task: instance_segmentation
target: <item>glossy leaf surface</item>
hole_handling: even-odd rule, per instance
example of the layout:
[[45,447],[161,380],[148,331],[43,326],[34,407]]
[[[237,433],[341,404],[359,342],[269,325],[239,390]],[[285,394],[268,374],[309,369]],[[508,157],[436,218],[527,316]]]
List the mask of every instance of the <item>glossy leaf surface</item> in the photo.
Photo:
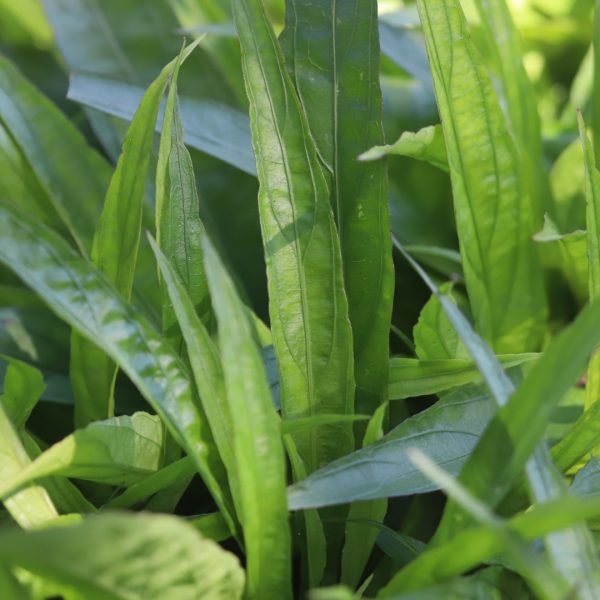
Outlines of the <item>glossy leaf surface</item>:
[[[242,50],[246,87],[249,98],[253,141],[260,184],[259,206],[267,269],[272,332],[280,373],[282,411],[286,418],[327,413],[349,414],[353,412],[354,396],[352,338],[343,283],[342,260],[326,182],[301,104],[286,70],[279,46],[260,0],[236,0],[232,3]],[[308,472],[353,449],[353,436],[350,424],[326,426],[296,435],[294,439]]]

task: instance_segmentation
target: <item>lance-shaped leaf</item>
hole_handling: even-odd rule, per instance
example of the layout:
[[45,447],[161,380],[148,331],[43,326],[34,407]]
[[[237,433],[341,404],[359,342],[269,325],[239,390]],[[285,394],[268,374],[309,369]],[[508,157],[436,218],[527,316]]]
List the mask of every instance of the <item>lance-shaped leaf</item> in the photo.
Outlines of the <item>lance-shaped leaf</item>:
[[[4,501],[4,505],[15,521],[23,528],[30,528],[39,526],[59,516],[47,492],[42,487],[35,485],[27,488],[12,497]],[[16,476],[31,462],[1,403],[0,404],[0,486]]]
[[543,162],[541,126],[538,112],[535,89],[525,69],[523,61],[523,45],[512,18],[507,0],[476,0],[475,5],[484,34],[482,38],[488,49],[497,78],[497,83],[511,129],[516,138],[525,168],[525,176],[528,182],[530,197],[534,213],[534,224],[540,224],[544,212],[553,211],[548,174]]
[[121,600],[125,598],[154,600],[201,597],[212,598],[216,600],[240,600],[243,590],[244,574],[236,557],[204,537],[181,519],[165,515],[114,513],[95,515],[74,524],[54,527],[34,532],[4,531],[0,535],[0,564],[23,568],[62,586],[69,595],[74,589],[88,600]]
[[0,120],[12,137],[45,191],[53,208],[83,253],[89,253],[97,219],[102,203],[102,199],[107,187],[110,169],[107,163],[93,150],[89,147],[75,126],[46,98],[28,82],[6,58],[0,56]]
[[[154,124],[157,118],[161,100],[170,77],[176,75],[175,66],[190,53],[194,46],[190,46],[181,57],[173,60],[165,67],[146,92],[127,132],[122,151],[109,187],[93,242],[92,261],[114,284],[122,296],[128,300],[131,296],[140,241],[146,179],[150,163],[154,138]],[[75,421],[78,426],[83,426],[91,421],[111,417],[114,413],[113,391],[117,370],[114,364],[100,348],[84,339],[75,331],[71,343],[71,375],[75,396]]]
[[288,489],[288,500],[291,510],[319,507],[356,501],[424,493],[434,490],[436,486],[411,464],[407,456],[407,449],[417,447],[435,459],[454,475],[458,474],[494,413],[494,405],[486,391],[481,387],[470,386],[449,394],[433,406],[405,421],[377,442],[331,463]]
[[468,291],[477,327],[498,353],[534,351],[540,343],[546,316],[546,306],[539,263],[531,237],[535,231],[528,186],[523,173],[523,164],[488,75],[470,37],[465,17],[457,0],[419,0],[418,5],[426,41],[446,143],[453,189],[456,220]]
[[246,308],[239,298],[232,281],[211,244],[205,239],[204,247],[206,271],[217,317],[227,400],[230,414],[235,415],[233,422],[233,447],[239,481],[239,514],[243,529],[247,560],[248,598],[291,598],[291,546],[285,488],[286,484],[285,456],[278,417],[272,402],[271,394],[259,348],[254,338],[253,329]]
[[231,500],[228,495],[224,470],[209,429],[198,404],[187,368],[171,347],[141,315],[119,295],[104,275],[78,256],[62,239],[44,226],[22,214],[0,207],[0,236],[3,241],[0,250],[0,261],[10,268],[44,300],[56,314],[100,347],[130,378],[161,418],[174,438],[189,454],[231,528],[235,530]]
[[[581,142],[583,146],[585,170],[586,209],[588,271],[588,288],[590,302],[600,298],[600,173],[597,169],[594,149],[586,131],[582,115],[579,113],[579,126]],[[588,379],[586,387],[586,405],[590,406],[600,400],[600,353],[595,352],[588,367]]]
[[201,401],[222,460],[226,468],[232,491],[235,498],[237,488],[236,465],[233,447],[233,424],[226,397],[224,377],[218,348],[196,312],[191,299],[175,270],[158,247],[155,240],[149,239],[155,255],[159,269],[184,338],[192,370]]
[[[352,338],[344,289],[340,248],[330,203],[328,189],[299,99],[285,70],[284,61],[261,0],[236,0],[232,3],[243,54],[243,64],[250,107],[253,142],[260,182],[259,207],[267,267],[272,332],[280,373],[282,411],[285,419],[318,414],[349,414],[353,412],[354,395]],[[348,423],[325,426],[296,434],[294,440],[308,472],[351,450],[353,446],[352,426]]]
[[389,226],[386,171],[384,162],[360,162],[357,157],[371,146],[383,144],[379,71],[379,44],[376,0],[351,0],[344,2],[286,0],[286,28],[281,38],[288,68],[307,116],[310,129],[330,182],[331,201],[338,226],[350,320],[352,325],[358,412],[373,413],[384,397],[387,375],[388,344],[394,283]]
[[[180,63],[178,63],[173,74],[162,124],[162,131],[156,175],[156,228],[158,245],[173,266],[178,276],[187,290],[195,310],[203,323],[210,327],[212,315],[208,286],[204,272],[202,248],[202,240],[205,235],[204,226],[200,219],[200,209],[192,159],[184,143],[177,96],[177,79]],[[182,342],[178,322],[167,291],[163,284],[162,306],[163,331],[178,349]]]
[[123,416],[93,423],[75,432],[49,448],[12,478],[0,485],[0,497],[5,498],[10,496],[17,490],[36,479],[56,475],[84,479],[119,486],[128,486],[141,480],[155,472],[161,467],[165,450],[165,430],[159,418],[142,412],[129,416]]
[[46,388],[41,371],[23,362],[7,356],[0,355],[0,360],[6,361],[8,365],[2,384],[2,393],[0,400],[9,419],[17,429],[23,428],[31,412],[41,397]]

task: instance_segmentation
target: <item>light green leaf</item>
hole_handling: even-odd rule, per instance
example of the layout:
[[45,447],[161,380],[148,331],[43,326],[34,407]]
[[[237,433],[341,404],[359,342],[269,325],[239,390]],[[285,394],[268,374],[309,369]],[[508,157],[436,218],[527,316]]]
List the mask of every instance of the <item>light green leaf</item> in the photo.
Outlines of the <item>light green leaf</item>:
[[106,162],[87,145],[83,137],[72,123],[47,99],[30,84],[6,58],[0,57],[0,119],[26,158],[30,167],[43,187],[54,209],[77,244],[82,253],[89,254],[99,211],[102,205],[102,199],[107,187],[110,170]]
[[20,567],[63,586],[64,590],[75,590],[85,596],[86,600],[190,600],[201,597],[219,600],[236,600],[242,597],[244,575],[236,557],[201,535],[181,519],[165,515],[114,513],[91,516],[76,524],[49,528],[29,533],[7,530],[0,533],[0,564],[12,567]]
[[[178,62],[172,77],[162,125],[162,131],[156,176],[156,228],[158,245],[172,265],[188,293],[195,310],[203,323],[210,327],[212,316],[208,286],[203,266],[202,243],[205,231],[199,215],[200,208],[192,160],[190,155],[184,144],[177,95],[177,79],[180,63]],[[177,349],[182,343],[180,329],[167,291],[163,289],[162,315],[163,331]]]
[[365,161],[376,160],[382,158],[387,155],[399,155],[414,158],[425,161],[447,172],[449,168],[443,132],[441,125],[436,125],[423,128],[416,133],[410,132],[404,132],[398,140],[392,144],[380,146],[375,146],[359,156],[359,160]]
[[233,496],[237,502],[238,485],[237,468],[233,445],[233,424],[226,396],[224,377],[219,350],[196,312],[191,299],[179,277],[154,240],[149,238],[166,289],[185,341],[190,363],[202,405],[218,450],[226,470]]
[[[584,153],[586,188],[586,216],[587,238],[588,278],[589,300],[594,301],[600,297],[600,174],[597,169],[597,163],[592,145],[585,128],[583,117],[579,113],[579,123],[580,137]],[[600,399],[600,354],[595,352],[588,367],[588,376],[586,388],[586,406],[590,406]]]
[[303,1],[286,0],[286,27],[281,37],[286,63],[297,92],[319,155],[325,165],[324,172],[329,184],[331,202],[338,227],[345,285],[352,331],[356,388],[356,411],[371,414],[385,399],[390,322],[394,287],[394,272],[392,263],[385,164],[381,162],[366,163],[358,161],[358,155],[371,147],[383,143],[381,95],[379,80],[379,50],[377,0],[351,0],[341,3],[324,0]]
[[[3,501],[6,508],[16,522],[23,528],[30,528],[37,527],[56,518],[58,514],[47,492],[41,487],[36,485],[28,487],[9,499]],[[0,487],[5,484],[20,473],[31,462],[18,436],[0,403]]]
[[0,360],[8,362],[8,367],[4,377],[2,394],[0,398],[0,403],[3,407],[9,419],[17,429],[23,428],[31,412],[41,397],[46,387],[41,372],[37,369],[23,362],[7,356],[0,355]]
[[554,249],[558,248],[558,258],[554,260],[549,251],[547,255],[550,264],[560,270],[572,291],[581,304],[585,304],[589,297],[588,288],[588,237],[586,232],[581,230],[574,231],[563,235],[549,216],[545,214],[544,225],[542,230],[533,236],[534,240]]
[[[413,329],[413,336],[417,357],[423,360],[440,359],[465,359],[469,356],[456,331],[448,319],[436,294],[432,295],[421,311],[418,322]],[[452,294],[453,284],[447,283],[439,287],[440,291],[456,304],[456,300]]]
[[[409,358],[392,357],[390,361],[390,378],[388,386],[388,393],[390,400],[399,400],[407,398],[435,394],[481,380],[481,374],[476,363],[471,360],[457,359],[421,360]],[[532,353],[528,354],[498,356],[498,360],[506,369],[515,366],[537,359],[538,354]]]
[[[52,310],[76,329],[103,349],[130,378],[161,418],[174,438],[190,455],[224,516],[230,516],[233,512],[227,490],[221,489],[217,482],[221,480],[223,468],[206,422],[200,411],[189,373],[181,360],[142,315],[124,301],[104,275],[76,255],[65,242],[41,224],[0,206],[0,237],[4,241],[0,248],[0,261],[12,269],[50,305]],[[229,522],[232,529],[234,520],[230,518]]]
[[171,0],[174,11],[184,29],[181,33],[201,34],[205,33],[209,34],[203,43],[203,47],[220,69],[222,75],[233,92],[239,105],[245,108],[248,102],[246,95],[241,68],[241,60],[239,44],[229,8],[229,3],[222,0]]
[[553,208],[548,177],[543,160],[541,126],[536,99],[536,91],[525,69],[523,45],[514,23],[507,0],[476,0],[474,4],[479,16],[483,33],[482,37],[492,59],[493,69],[498,76],[495,81],[499,90],[511,129],[515,136],[524,166],[524,174],[529,186],[529,190],[533,211],[534,224],[540,223],[543,213]]
[[[242,50],[246,86],[250,102],[251,125],[260,183],[259,206],[269,288],[271,324],[280,375],[282,412],[285,419],[320,414],[352,414],[354,401],[352,338],[344,289],[340,248],[329,199],[329,192],[299,99],[285,70],[284,61],[261,0],[234,0],[232,4]],[[353,449],[352,425],[348,423],[326,426],[296,435],[294,439],[308,472]]]
[[140,411],[131,416],[123,416],[103,421],[97,421],[75,432],[49,448],[14,477],[0,486],[0,498],[7,498],[17,490],[37,479],[56,475],[84,479],[119,486],[127,486],[140,481],[149,475],[156,472],[162,465],[165,449],[165,430],[159,418]]
[[245,305],[239,299],[233,283],[212,245],[205,238],[204,243],[205,267],[219,328],[219,345],[221,350],[227,402],[230,414],[235,415],[233,422],[233,446],[239,483],[239,514],[243,529],[247,560],[248,586],[247,593],[249,598],[291,598],[291,547],[285,491],[286,475],[285,459],[279,424],[262,360]]
[[[320,583],[324,573],[327,561],[327,543],[322,522],[318,511],[314,509],[303,510],[305,528],[306,542],[303,546],[303,551],[307,565],[308,578],[309,588],[316,588]],[[294,480],[301,481],[307,477],[306,469],[294,443],[293,438],[289,435],[283,434],[283,440],[286,448],[292,471]]]
[[134,483],[121,494],[112,499],[107,502],[107,506],[111,508],[130,508],[162,490],[186,480],[196,472],[195,466],[192,460],[188,457],[184,457],[162,468],[158,471],[148,476],[138,483]]
[[418,0],[418,6],[426,41],[447,148],[453,188],[456,218],[468,292],[477,328],[499,354],[537,350],[543,333],[546,316],[546,305],[540,267],[531,237],[535,226],[528,185],[524,175],[521,155],[512,137],[490,79],[470,37],[465,17],[457,0]]

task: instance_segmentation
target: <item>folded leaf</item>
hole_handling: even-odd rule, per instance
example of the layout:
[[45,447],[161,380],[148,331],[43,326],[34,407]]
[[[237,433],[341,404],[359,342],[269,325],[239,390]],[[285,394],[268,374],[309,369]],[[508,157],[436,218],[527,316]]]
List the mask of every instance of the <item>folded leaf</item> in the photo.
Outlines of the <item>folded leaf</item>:
[[358,162],[358,155],[374,145],[383,143],[381,96],[379,81],[379,50],[377,0],[349,0],[342,3],[320,0],[310,2],[286,0],[286,24],[281,41],[287,65],[304,111],[320,157],[326,165],[324,172],[329,181],[330,199],[338,227],[346,292],[352,329],[356,386],[356,410],[370,414],[385,400],[390,321],[394,284],[394,275],[391,252],[385,164]]
[[[286,419],[319,414],[352,414],[354,407],[352,337],[343,282],[341,251],[330,204],[329,192],[301,104],[284,65],[284,60],[261,0],[234,0],[232,4],[242,50],[246,87],[250,102],[251,126],[260,184],[259,206],[267,269],[272,333],[280,374],[282,412]],[[347,423],[321,427],[297,434],[293,438],[309,473],[334,458],[348,453],[353,447],[352,425]]]
[[457,0],[418,0],[418,6],[426,41],[446,143],[454,196],[455,212],[468,292],[477,328],[499,354],[537,350],[540,343],[546,317],[546,304],[539,262],[531,238],[535,229],[532,206],[519,150],[516,146],[489,77],[470,37],[465,17]]

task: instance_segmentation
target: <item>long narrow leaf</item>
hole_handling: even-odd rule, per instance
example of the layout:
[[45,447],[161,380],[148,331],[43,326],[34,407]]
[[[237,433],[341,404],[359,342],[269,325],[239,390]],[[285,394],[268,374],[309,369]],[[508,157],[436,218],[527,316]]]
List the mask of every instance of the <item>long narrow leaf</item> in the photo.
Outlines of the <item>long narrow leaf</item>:
[[[268,277],[271,322],[280,375],[282,412],[287,419],[318,414],[353,413],[354,394],[352,338],[343,283],[341,255],[326,183],[299,99],[285,70],[284,61],[261,0],[234,0],[232,4],[242,50],[246,87],[249,98],[253,141],[260,183],[259,206]],[[294,439],[308,472],[353,449],[353,436],[351,423],[325,426],[295,435]]]
[[478,329],[498,353],[535,351],[540,342],[546,315],[546,306],[539,262],[531,238],[535,230],[528,188],[522,169],[522,163],[489,77],[469,35],[467,24],[458,0],[419,0],[418,5],[425,36],[448,153],[458,231],[468,292]]
[[291,545],[285,489],[286,480],[284,451],[279,424],[259,349],[256,343],[246,308],[240,300],[232,281],[211,244],[206,239],[204,243],[205,265],[219,326],[219,338],[229,411],[236,417],[233,423],[233,446],[239,480],[240,513],[247,556],[248,598],[291,598]]
[[308,120],[309,127],[330,181],[331,201],[338,226],[350,320],[352,325],[358,412],[372,413],[384,399],[387,373],[388,342],[394,283],[387,198],[387,179],[384,162],[363,163],[358,161],[358,155],[371,147],[383,143],[381,96],[379,84],[379,51],[377,0],[349,0],[345,2],[286,0],[286,28],[282,35],[282,44],[289,70]]

